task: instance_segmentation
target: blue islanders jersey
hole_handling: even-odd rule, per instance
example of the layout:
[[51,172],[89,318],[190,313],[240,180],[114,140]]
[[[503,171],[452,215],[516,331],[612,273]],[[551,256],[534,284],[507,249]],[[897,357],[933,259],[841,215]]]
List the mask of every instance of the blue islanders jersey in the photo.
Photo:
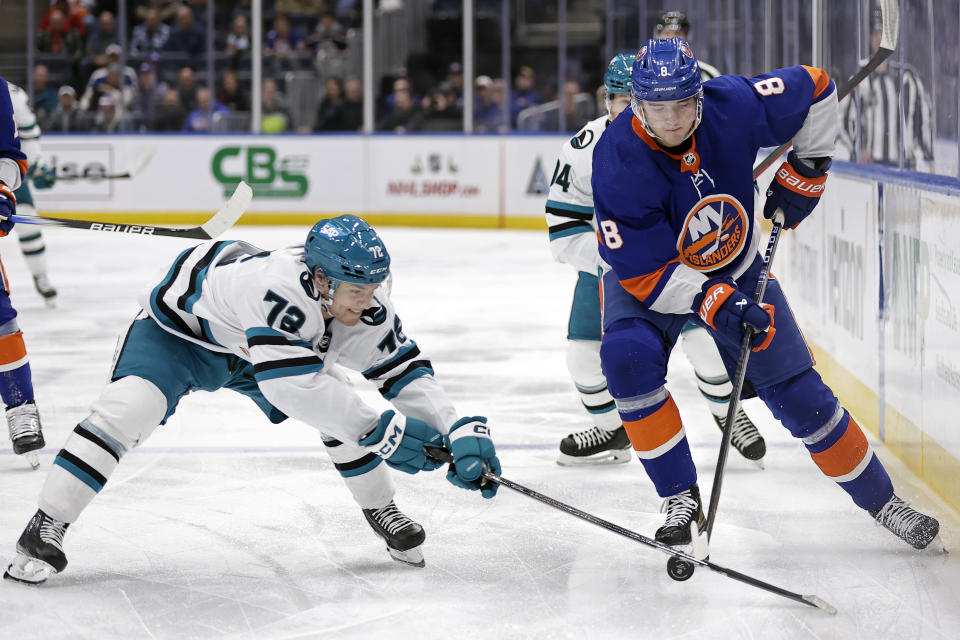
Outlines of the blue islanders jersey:
[[756,258],[759,233],[754,217],[753,164],[760,148],[776,146],[792,139],[798,155],[804,158],[832,156],[838,126],[836,89],[826,72],[816,68],[796,66],[753,77],[723,76],[703,83],[703,113],[688,150],[676,156],[659,147],[629,109],[620,115],[599,140],[594,154],[592,182],[601,258],[610,266],[621,286],[646,308],[662,314],[690,314],[692,302],[706,279],[720,276],[739,277]]
[[18,188],[27,168],[27,159],[21,149],[19,132],[16,123],[8,86],[4,79],[0,77],[0,180],[12,189]]

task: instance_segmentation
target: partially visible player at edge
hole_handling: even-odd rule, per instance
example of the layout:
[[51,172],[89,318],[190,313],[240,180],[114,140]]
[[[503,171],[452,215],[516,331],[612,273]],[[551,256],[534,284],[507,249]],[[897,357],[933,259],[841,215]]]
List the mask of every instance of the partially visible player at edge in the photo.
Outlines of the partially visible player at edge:
[[657,541],[685,548],[700,557],[707,554],[704,517],[695,468],[678,410],[665,385],[668,356],[686,322],[694,321],[712,332],[730,371],[734,370],[746,323],[756,331],[745,377],[775,416],[807,448],[815,464],[875,520],[916,549],[925,548],[939,532],[938,521],[915,510],[896,496],[889,476],[859,427],[813,368],[812,358],[777,279],[771,277],[761,307],[751,301],[763,260],[757,250],[760,232],[754,219],[752,166],[759,149],[793,140],[794,148],[780,167],[766,195],[763,214],[769,219],[782,210],[786,228],[795,228],[817,205],[826,180],[839,124],[836,87],[824,70],[805,66],[782,68],[753,78],[722,76],[701,85],[697,60],[685,40],[648,40],[632,68],[632,105],[606,129],[594,153],[593,191],[605,270],[602,279],[604,334],[600,353],[604,372],[630,439],[663,502],[667,520],[656,532]]
[[[565,465],[626,463],[631,459],[630,442],[608,389],[600,362],[601,320],[599,286],[600,258],[598,250],[591,177],[593,171],[592,160],[597,141],[611,122],[630,105],[631,68],[636,55],[617,54],[609,63],[604,78],[607,114],[590,122],[575,136],[563,144],[554,172],[545,209],[552,254],[558,262],[567,263],[579,271],[568,324],[567,345],[567,366],[583,405],[595,426],[569,435],[561,440],[558,464]],[[699,389],[706,399],[715,422],[722,431],[732,388],[726,370],[712,339],[706,330],[691,322],[684,329],[684,351],[694,366]],[[743,456],[760,464],[766,450],[764,439],[741,408],[736,415],[731,442]]]
[[[153,287],[140,296],[143,310],[124,335],[109,383],[92,406],[92,412],[78,424],[55,459],[42,490],[37,511],[17,542],[17,557],[4,576],[34,584],[67,567],[62,541],[65,532],[103,487],[128,449],[140,444],[175,411],[180,398],[192,390],[231,389],[251,398],[274,424],[292,417],[316,428],[373,530],[386,541],[392,558],[422,567],[423,528],[398,510],[393,500],[394,488],[385,464],[408,473],[434,469],[441,465],[424,454],[425,443],[451,450],[455,465],[446,476],[454,484],[493,497],[498,485],[482,482],[483,466],[498,473],[500,468],[484,417],[460,417],[433,375],[432,365],[408,336],[381,286],[390,274],[390,257],[376,232],[358,217],[346,215],[320,221],[309,231],[304,244],[268,252],[242,241],[212,241],[183,251]],[[336,363],[364,374],[397,409],[379,413],[362,402],[350,385],[327,373]]]
[[[29,105],[29,98],[26,92],[18,86],[8,83],[11,101],[17,126],[20,133],[22,149],[28,159],[28,169],[20,187],[14,192],[21,214],[37,215],[29,182],[33,180],[33,186],[38,189],[47,189],[53,187],[55,180],[55,171],[44,163],[41,151],[40,140],[41,131],[35,115]],[[40,226],[22,224],[15,227],[19,237],[20,247],[33,278],[35,288],[49,308],[55,306],[57,291],[50,283],[47,275],[46,248]]]
[[[668,39],[674,37],[678,37],[690,43],[691,39],[689,36],[692,28],[686,14],[680,11],[665,11],[660,16],[655,28],[653,37],[657,39]],[[720,76],[721,72],[715,67],[698,58],[697,62],[699,67],[701,80],[704,82]]]
[[[9,295],[9,284],[0,262],[0,394],[6,407],[6,416],[9,434],[15,454],[25,456],[34,469],[40,467],[36,451],[43,448],[44,442],[39,414],[34,399],[31,370],[23,336],[16,321],[17,313],[13,307]],[[16,211],[16,198],[14,193],[21,185],[28,167],[27,157],[22,151],[8,85],[4,79],[0,77],[0,237],[6,236],[14,225],[10,218]]]

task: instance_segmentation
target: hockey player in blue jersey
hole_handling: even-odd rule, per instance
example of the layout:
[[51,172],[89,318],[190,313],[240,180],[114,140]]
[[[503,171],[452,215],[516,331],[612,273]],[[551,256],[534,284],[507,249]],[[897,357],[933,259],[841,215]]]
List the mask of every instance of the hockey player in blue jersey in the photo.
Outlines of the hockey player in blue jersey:
[[[31,370],[25,344],[17,322],[17,313],[11,304],[9,283],[0,263],[0,394],[5,404],[9,435],[16,454],[25,456],[34,469],[40,467],[36,452],[45,445],[39,414],[34,399]],[[16,211],[16,199],[14,192],[20,187],[27,170],[27,157],[21,150],[20,141],[9,90],[6,81],[0,77],[0,237],[7,235],[13,227],[10,217]]]
[[799,65],[753,77],[724,76],[702,84],[696,59],[685,40],[648,40],[632,68],[632,106],[608,127],[594,154],[593,188],[601,256],[608,267],[602,275],[603,318],[602,363],[608,384],[632,443],[664,503],[666,523],[656,531],[656,540],[705,554],[704,520],[696,473],[678,410],[665,385],[667,359],[683,326],[691,320],[710,330],[732,372],[746,324],[756,330],[746,376],[754,391],[793,436],[801,440],[818,467],[879,523],[917,549],[925,548],[939,532],[938,521],[918,512],[896,496],[889,476],[858,425],[814,370],[812,358],[777,280],[771,277],[761,307],[751,300],[761,267],[754,210],[753,162],[759,149],[793,140],[793,147],[769,188],[763,210],[767,219],[782,211],[787,229],[796,227],[814,210],[825,185],[839,123],[835,84],[823,70]]
[[[252,399],[274,424],[292,417],[316,428],[370,526],[383,538],[393,559],[423,567],[424,529],[397,509],[387,465],[411,474],[441,466],[424,454],[425,443],[450,449],[455,462],[446,475],[452,484],[493,497],[498,486],[482,480],[484,466],[498,473],[500,469],[485,417],[460,417],[434,377],[431,363],[405,333],[391,302],[380,287],[390,274],[390,257],[375,230],[357,217],[347,215],[318,222],[309,232],[304,245],[266,252],[245,242],[213,241],[184,251],[140,301],[145,312],[134,321],[123,338],[109,383],[92,406],[92,413],[78,424],[57,456],[41,492],[38,510],[17,542],[17,557],[4,576],[31,583],[44,581],[51,570],[61,572],[68,563],[61,544],[66,529],[100,491],[124,455],[173,414],[181,397],[193,390],[231,389]],[[328,372],[335,363],[357,371],[376,385],[396,409],[380,413],[364,403],[350,386]]]
[[[594,424],[589,428],[570,434],[561,440],[558,463],[562,465],[591,465],[625,463],[632,458],[630,443],[603,374],[600,360],[601,316],[598,275],[600,266],[591,182],[593,153],[597,142],[611,122],[630,105],[631,72],[635,54],[618,54],[609,63],[604,78],[607,114],[586,124],[578,134],[564,143],[554,171],[545,211],[549,232],[551,252],[556,260],[570,265],[579,271],[568,323],[567,366],[583,405]],[[688,323],[683,330],[683,349],[695,369],[697,384],[718,427],[723,430],[732,387],[722,360],[708,331],[693,323]],[[735,416],[731,442],[743,456],[761,466],[766,450],[765,441],[741,407]]]

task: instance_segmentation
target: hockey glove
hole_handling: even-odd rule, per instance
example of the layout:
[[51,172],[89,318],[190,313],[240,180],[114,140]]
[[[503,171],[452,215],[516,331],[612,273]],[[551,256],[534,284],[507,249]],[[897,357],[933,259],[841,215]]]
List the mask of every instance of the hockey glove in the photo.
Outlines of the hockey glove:
[[448,481],[459,487],[470,490],[480,490],[483,498],[493,498],[500,486],[496,483],[487,481],[482,477],[485,469],[499,475],[502,469],[496,454],[494,445],[489,436],[489,428],[486,424],[486,417],[462,417],[451,428],[449,433],[444,438],[445,445],[453,455],[454,461],[447,474]]
[[30,169],[28,169],[28,175],[32,175],[33,183],[34,187],[39,190],[48,189],[54,186],[56,179],[55,170],[45,165],[35,165]]
[[9,219],[16,211],[16,199],[12,190],[6,184],[0,183],[0,237],[6,236],[13,228],[14,222]]
[[809,215],[817,205],[825,187],[827,172],[833,162],[828,158],[818,159],[812,167],[798,157],[795,151],[791,150],[786,161],[779,167],[773,180],[768,188],[763,212],[765,218],[772,219],[779,208],[784,214],[784,226],[792,230]]
[[766,349],[772,340],[775,333],[773,322],[773,305],[756,305],[752,299],[739,290],[730,279],[714,278],[706,281],[693,303],[692,308],[708,326],[717,339],[738,349],[746,326],[750,327],[756,332],[751,341],[752,351],[760,351]]
[[443,445],[443,436],[422,420],[401,415],[392,410],[382,413],[375,428],[359,440],[359,445],[383,458],[387,464],[401,471],[412,474],[436,469],[444,463],[427,457],[424,450],[424,445],[439,447]]

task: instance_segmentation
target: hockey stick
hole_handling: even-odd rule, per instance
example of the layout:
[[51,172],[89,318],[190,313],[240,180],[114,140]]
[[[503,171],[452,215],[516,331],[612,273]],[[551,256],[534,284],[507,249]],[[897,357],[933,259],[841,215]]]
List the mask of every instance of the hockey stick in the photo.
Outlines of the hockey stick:
[[89,180],[93,181],[119,179],[128,179],[133,178],[141,173],[152,159],[156,152],[156,146],[151,144],[135,166],[130,170],[123,172],[111,174],[97,175],[81,175],[57,176],[56,181]]
[[[883,26],[881,40],[877,52],[854,75],[850,77],[842,87],[838,89],[838,101],[842,101],[846,97],[874,70],[890,56],[897,46],[899,31],[899,11],[898,0],[878,0],[881,6]],[[756,166],[753,174],[755,179],[774,163],[773,162],[791,147],[792,141],[788,141],[775,149]]]
[[[732,425],[739,406],[754,330],[746,326],[746,330],[741,343],[737,367],[712,487],[708,511],[706,532],[709,541],[715,520],[732,433]],[[878,50],[865,65],[848,80],[838,94],[841,100],[851,93],[868,75],[890,56],[897,45],[899,28],[899,9],[897,0],[880,0],[883,24],[881,42]],[[753,299],[754,303],[761,304],[768,280],[770,267],[776,250],[783,225],[783,214],[779,209],[774,215],[774,222],[763,259],[763,264]],[[754,168],[753,176],[754,180],[785,151],[789,148],[791,142],[787,142],[776,149]]]
[[[823,610],[832,615],[837,613],[837,609],[818,596],[798,594],[776,586],[753,577],[679,551],[669,546],[613,523],[590,514],[493,473],[484,467],[483,475],[484,479],[517,492],[607,530],[660,551],[672,557],[678,557],[694,565],[706,568],[732,579],[803,604]],[[424,448],[429,457],[453,465],[453,456],[448,450],[436,447],[426,446]]]
[[235,224],[245,211],[252,199],[252,190],[246,183],[241,181],[228,201],[217,213],[200,226],[183,227],[121,224],[40,216],[14,215],[9,218],[16,223],[71,228],[116,233],[172,237],[207,240],[215,238]]

